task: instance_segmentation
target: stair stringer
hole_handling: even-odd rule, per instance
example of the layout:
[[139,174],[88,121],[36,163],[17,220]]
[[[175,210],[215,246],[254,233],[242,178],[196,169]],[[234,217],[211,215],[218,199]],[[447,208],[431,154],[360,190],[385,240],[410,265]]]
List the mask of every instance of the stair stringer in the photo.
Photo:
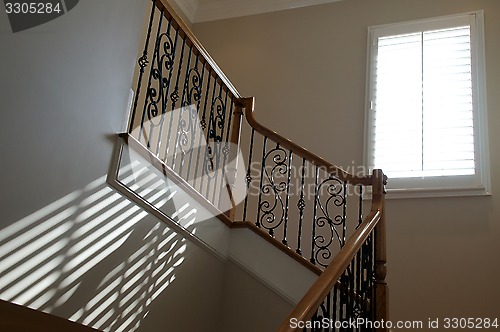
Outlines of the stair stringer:
[[284,252],[268,242],[258,235],[246,228],[236,228],[231,230],[229,241],[229,245],[228,258],[250,274],[259,280],[291,304],[295,306],[311,286],[318,276],[309,269],[288,256]]

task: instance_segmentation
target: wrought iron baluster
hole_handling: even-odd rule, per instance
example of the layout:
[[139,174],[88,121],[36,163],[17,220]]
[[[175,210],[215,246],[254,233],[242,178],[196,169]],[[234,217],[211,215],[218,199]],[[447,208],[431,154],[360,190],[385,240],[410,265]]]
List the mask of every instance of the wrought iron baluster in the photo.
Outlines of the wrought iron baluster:
[[251,170],[252,160],[253,149],[254,139],[255,130],[252,128],[250,141],[249,154],[248,167],[246,175],[247,193],[246,197],[245,198],[243,212],[243,221],[246,221],[247,208],[248,202],[248,198],[250,194],[250,187],[252,180]]
[[[191,67],[191,60],[193,53],[193,46],[190,50],[187,64],[183,92],[181,106],[184,113],[188,110],[187,124],[185,117],[180,121],[177,142],[177,146],[179,146],[181,155],[181,159],[179,167],[179,174],[182,174],[187,153],[192,153],[198,121],[197,107],[201,98],[203,80],[198,69],[198,61],[199,53],[196,54],[195,61],[195,65]],[[184,179],[188,180],[188,174]],[[196,104],[196,108],[192,107]],[[189,175],[189,167],[187,171]],[[175,157],[174,162],[177,160]]]
[[[332,255],[332,246],[336,238],[340,249],[343,245],[343,235],[342,230],[338,230],[337,227],[343,227],[344,221],[343,214],[335,210],[343,207],[345,198],[342,193],[343,189],[342,182],[337,178],[330,174],[329,177],[319,183],[318,188],[318,194],[316,197],[317,207],[316,230],[316,235],[313,239],[314,245],[317,249],[315,252],[315,259],[317,264],[326,268],[328,261]],[[325,195],[322,194],[326,191]]]
[[266,156],[266,152],[267,136],[264,136],[263,146],[262,155],[262,164],[261,169],[259,190],[259,194],[257,217],[256,226],[260,228],[261,227],[260,218],[261,206],[263,189],[263,185],[264,173],[266,161],[265,156]]
[[348,280],[349,284],[349,290],[348,288],[349,293],[348,298],[349,296],[348,313],[348,319],[352,319],[356,316],[354,316],[355,296],[354,290],[355,286],[355,282],[354,259],[349,265],[347,270],[349,278]]
[[300,255],[302,255],[301,247],[302,233],[302,227],[304,214],[305,202],[304,198],[305,176],[305,170],[306,162],[305,158],[302,158],[301,180],[301,192],[299,200],[297,204],[297,205],[299,212],[299,221],[297,239],[297,246],[296,253]]
[[377,298],[374,293],[376,269],[377,269],[376,259],[375,259],[377,249],[375,232],[376,234],[376,228],[370,235],[370,260],[369,269],[370,267],[369,274],[369,289],[372,306],[371,307],[371,316],[373,320],[375,319],[377,304]]
[[[170,95],[171,105],[172,105],[171,109],[171,113],[169,126],[167,134],[166,148],[165,153],[165,163],[169,164],[168,163],[168,157],[170,152],[170,141],[172,133],[172,127],[174,120],[174,112],[173,112],[176,108],[177,103],[179,99],[179,83],[183,64],[186,41],[185,37],[182,40],[182,45],[179,57],[176,80],[175,85],[174,91]],[[179,130],[176,128],[176,132]],[[175,144],[174,147],[175,150]]]
[[[169,99],[170,89],[172,85],[172,76],[175,69],[175,60],[177,57],[177,46],[180,33],[178,29],[175,29],[175,36],[173,44],[170,54],[166,55],[167,59],[166,66],[168,63],[168,72],[169,70],[168,79],[168,83],[164,92],[162,89],[162,109],[165,114],[162,118],[162,122],[160,128],[157,150],[155,155],[160,156],[160,147],[161,143],[160,140],[163,135],[164,118],[167,118],[166,112],[167,114]],[[169,147],[170,141],[170,135],[168,132],[165,142],[165,154],[162,160],[167,163],[168,154],[167,153]],[[168,121],[168,131],[170,131],[172,126],[173,120],[173,111],[174,107],[171,107],[170,116]],[[168,36],[169,41],[171,41],[170,36],[170,30]],[[169,20],[169,30],[171,25],[171,20]],[[170,59],[167,58],[170,57]]]
[[[155,71],[154,64],[158,54],[159,42],[159,38],[163,21],[163,15],[161,11],[160,16],[160,21],[159,21],[153,54],[152,63],[153,64],[150,69],[148,83],[144,100],[143,111],[141,121],[141,128],[139,132],[138,139],[140,142],[143,131],[147,129],[144,128],[144,123],[147,111],[148,117],[149,131],[149,135],[146,139],[146,145],[149,149],[150,144],[150,140],[154,127],[153,120],[159,113],[157,104],[159,100],[155,98],[157,94],[156,90],[153,88],[151,88],[151,80],[154,75]],[[158,89],[162,92],[162,83],[160,80]],[[161,98],[161,94],[157,97]]]
[[372,231],[361,249],[362,251],[362,265],[361,263],[362,271],[361,292],[362,298],[364,317],[373,321],[374,317],[372,317],[374,306],[374,292],[373,285],[374,273],[373,269],[374,265],[373,260],[373,241],[372,243],[373,235],[373,231]]
[[315,244],[316,232],[317,212],[318,195],[319,195],[318,189],[318,185],[319,169],[317,165],[315,167],[315,189],[314,198],[313,219],[312,232],[311,251],[311,255],[310,260],[312,264],[315,264],[316,262],[314,254],[315,254]]
[[[146,146],[151,149],[151,142],[153,135],[154,129],[159,126],[158,134],[159,138],[157,144],[156,155],[159,155],[159,142],[163,129],[163,125],[168,102],[168,93],[170,89],[172,72],[174,69],[176,48],[178,36],[178,30],[176,33],[176,37],[173,43],[170,36],[171,21],[169,21],[167,32],[160,34],[157,38],[155,47],[156,67],[151,69],[147,93],[146,97],[141,121],[144,122],[146,115],[147,115],[150,129],[148,137],[146,139]],[[158,91],[151,87],[151,78],[158,82]],[[163,53],[160,57],[160,48],[161,42],[164,36],[166,40],[163,44]],[[161,110],[161,118],[157,124],[155,119],[159,114],[159,107]],[[138,136],[140,141],[145,129],[141,129]],[[168,80],[163,73],[163,66],[168,72]],[[160,21],[158,33],[162,25]],[[163,21],[163,11],[161,18]],[[157,106],[160,102],[160,107]]]
[[333,321],[337,321],[341,319],[339,317],[338,315],[340,306],[339,305],[339,283],[337,282],[334,287],[333,292],[333,308],[332,313],[333,313],[332,317]]
[[[154,20],[154,15],[156,7],[156,0],[151,1],[152,4],[147,33],[145,44],[142,56],[138,59],[138,63],[140,68],[137,86],[135,93],[135,98],[133,107],[130,119],[128,132],[131,134],[133,130],[138,101],[141,91],[141,85],[145,67],[149,64],[148,57],[148,50],[151,33],[153,20]],[[142,126],[143,124],[141,120],[141,130],[142,132]]]
[[339,296],[340,296],[339,316],[339,320],[345,320],[346,318],[346,312],[345,308],[347,301],[347,278],[345,270],[340,279],[341,284],[340,288],[340,292]]
[[207,176],[207,185],[205,197],[208,199],[209,195],[211,182],[212,178],[212,174],[209,174],[214,171],[213,154],[214,154],[212,145],[216,140],[211,141],[210,138],[212,138],[212,131],[217,129],[213,128],[214,124],[214,103],[216,98],[215,96],[217,84],[217,80],[214,78],[214,83],[212,91],[211,105],[210,109],[210,113],[207,130],[207,144],[205,156],[204,161],[204,166],[202,171],[205,171],[205,175]]
[[[316,311],[312,320],[312,324],[319,323],[320,325],[324,318],[328,318],[330,314],[329,313],[329,308],[330,310],[328,303],[329,294],[327,294],[327,295]],[[310,331],[320,331],[323,329],[316,329],[313,324],[313,327]]]
[[[161,35],[158,41],[159,44],[163,35],[165,35],[167,39],[163,46],[164,53],[159,61],[158,60],[157,66],[160,71],[158,78],[162,84],[161,95],[161,101],[162,113],[159,128],[155,154],[159,157],[160,155],[160,147],[162,143],[163,128],[165,121],[168,102],[168,97],[170,89],[172,75],[174,67],[175,55],[178,37],[178,31],[176,32],[176,36],[173,42],[170,36],[170,33],[172,25],[172,21],[169,19],[166,33]],[[168,78],[165,78],[163,74],[163,65],[168,71]],[[163,85],[167,85],[164,88]]]
[[[200,122],[201,130],[198,145],[199,146],[197,155],[196,160],[196,164],[195,168],[194,175],[193,187],[197,188],[196,187],[198,176],[197,177],[198,171],[199,163],[201,155],[201,151],[206,149],[206,145],[208,144],[207,140],[203,141],[205,139],[204,132],[207,127],[206,114],[207,110],[208,98],[209,94],[212,75],[211,73],[211,69],[205,69],[208,70],[207,76],[208,75],[207,85],[204,102],[202,118]],[[199,192],[201,193],[203,186],[203,179],[201,176]],[[201,148],[205,145],[205,149]],[[202,160],[205,160],[204,155]],[[203,168],[202,170],[202,176],[203,174]],[[207,135],[208,138],[208,132]]]
[[[184,168],[186,155],[192,151],[194,144],[196,129],[198,122],[197,105],[195,109],[193,105],[197,104],[200,97],[202,85],[201,84],[201,77],[197,68],[198,56],[196,56],[195,61],[196,63],[194,67],[191,67],[191,61],[188,62],[186,73],[185,83],[182,106],[183,106],[183,111],[188,110],[187,124],[183,117],[183,123],[181,120],[181,126],[179,129],[179,137],[178,141],[180,148],[181,158],[179,168],[179,174],[181,174]],[[191,49],[189,60],[191,60],[192,55],[192,51]],[[184,178],[188,181],[188,175]],[[187,172],[189,175],[189,167]]]
[[342,248],[345,244],[346,240],[347,227],[346,222],[346,215],[347,195],[347,182],[344,181],[343,184],[343,201],[342,220]]
[[[186,68],[184,76],[184,82],[180,99],[181,100],[178,119],[177,124],[173,158],[172,168],[174,171],[176,167],[178,147],[181,151],[181,164],[177,173],[182,176],[182,165],[185,152],[182,147],[182,145],[187,145],[186,130],[187,126],[185,119],[183,118],[183,114],[186,110],[185,107],[189,105],[186,104],[186,98],[189,82],[190,72],[190,68],[193,50],[193,46],[191,45],[188,52]],[[188,118],[192,118],[190,114],[188,114]],[[182,57],[184,57],[184,53],[182,53]],[[178,70],[181,71],[181,69]]]
[[[229,117],[227,123],[226,139],[222,148],[223,157],[223,161],[221,171],[221,180],[219,192],[218,202],[218,206],[221,207],[221,200],[225,182],[227,181],[226,163],[229,155],[230,149],[234,149],[236,147],[230,146],[229,140],[231,125],[234,104],[234,100],[231,96],[230,100],[230,104],[228,109],[229,111]],[[226,91],[225,104],[227,106],[227,102],[229,91]],[[228,191],[232,188],[227,187],[228,183],[226,183],[226,187]],[[228,161],[232,163],[232,160]]]
[[335,309],[332,305],[333,290],[331,290],[328,294],[326,300],[326,305],[328,309],[327,315],[326,318],[331,318],[333,314],[334,309]]
[[369,296],[371,305],[370,309],[370,318],[374,318],[375,301],[373,285],[375,264],[374,262],[373,231],[370,235],[368,248],[367,255],[367,260],[366,283],[366,288],[367,286],[366,293],[368,298]]
[[359,189],[359,196],[358,215],[358,224],[356,228],[357,229],[360,227],[363,221],[363,210],[362,212],[363,204],[363,185],[360,184],[358,187]]
[[[204,135],[202,124],[200,120],[199,118],[200,106],[202,98],[205,70],[202,64],[201,76],[197,90],[196,86],[192,89],[195,89],[193,99],[190,93],[190,104],[193,100],[196,101],[196,120],[200,122],[200,126],[196,124],[193,125],[193,131],[190,149],[189,150],[189,161],[187,171],[186,180],[190,181],[189,180],[191,170],[193,154],[194,146],[196,138],[197,130],[200,127],[200,131],[199,135],[200,137],[199,142],[197,146],[198,155],[201,149],[201,140]],[[195,68],[197,73],[199,73],[198,64],[199,66],[199,52],[196,56],[196,64]],[[196,171],[193,179],[196,181]],[[192,185],[195,187],[195,184]]]
[[368,301],[367,286],[367,278],[366,280],[367,272],[367,244],[368,239],[362,246],[360,250],[360,267],[359,274],[360,272],[359,291],[359,296],[361,304],[361,312],[363,318],[369,318],[368,315],[369,309],[367,306]]
[[282,193],[286,192],[286,182],[280,179],[280,178],[288,173],[287,162],[287,152],[277,143],[275,147],[266,153],[263,161],[264,165],[269,165],[268,167],[264,167],[265,183],[261,184],[261,193],[266,196],[259,205],[259,211],[263,215],[258,219],[262,227],[268,230],[269,233],[273,238],[275,230],[283,223],[285,212],[285,207],[282,196]]
[[355,318],[364,317],[364,306],[362,288],[362,254],[361,254],[363,246],[356,252],[355,261],[355,292],[356,296],[355,301]]
[[288,159],[288,170],[287,185],[287,189],[285,207],[285,212],[284,227],[283,238],[282,242],[283,244],[288,246],[287,237],[288,220],[289,214],[289,206],[290,194],[291,170],[293,153],[290,149]]
[[[316,313],[315,311],[312,317],[311,320],[311,322],[313,322],[320,321],[321,319],[319,317],[319,307],[317,311],[316,309]],[[309,331],[308,330],[308,329],[304,327],[302,331],[305,332]],[[314,329],[309,330],[313,332],[317,331]]]
[[[214,119],[213,130],[214,128],[214,143],[216,160],[216,164],[214,177],[214,189],[212,197],[212,203],[216,205],[215,199],[218,186],[218,181],[219,173],[221,173],[221,183],[224,179],[223,175],[224,173],[224,169],[220,167],[221,157],[221,151],[224,155],[224,161],[227,155],[223,146],[226,115],[226,110],[228,94],[226,90],[225,99],[223,102],[222,100],[222,94],[223,88],[221,84],[220,86],[219,95],[217,99],[221,102],[222,105],[216,105],[217,113]],[[220,129],[220,135],[217,135],[216,127]],[[226,140],[229,136],[229,133],[227,133]]]

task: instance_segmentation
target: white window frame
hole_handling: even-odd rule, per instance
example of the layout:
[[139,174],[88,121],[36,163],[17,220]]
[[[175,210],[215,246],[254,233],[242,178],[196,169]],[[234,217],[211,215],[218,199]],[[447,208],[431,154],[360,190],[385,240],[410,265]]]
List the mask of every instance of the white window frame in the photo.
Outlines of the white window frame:
[[374,26],[368,27],[368,41],[366,101],[365,124],[364,157],[364,166],[371,171],[374,167],[372,161],[374,157],[369,154],[373,151],[374,123],[372,108],[374,98],[373,91],[375,76],[376,46],[375,39],[379,35],[394,35],[418,31],[444,28],[443,23],[449,24],[450,20],[463,20],[465,16],[470,21],[471,31],[472,79],[473,99],[473,114],[475,161],[475,175],[470,175],[425,177],[421,178],[389,178],[387,189],[387,198],[402,198],[425,197],[490,195],[490,181],[486,99],[486,85],[484,29],[484,14],[482,10],[467,13],[445,16],[415,21]]

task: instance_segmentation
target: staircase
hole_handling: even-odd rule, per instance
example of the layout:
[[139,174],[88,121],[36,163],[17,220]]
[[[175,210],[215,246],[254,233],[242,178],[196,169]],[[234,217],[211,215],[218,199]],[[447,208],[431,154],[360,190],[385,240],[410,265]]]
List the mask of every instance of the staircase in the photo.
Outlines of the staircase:
[[[317,277],[309,289],[298,290],[299,295],[290,297],[297,305],[288,317],[283,317],[279,331],[358,330],[375,330],[365,326],[352,327],[324,326],[325,319],[334,324],[360,319],[367,321],[388,320],[388,295],[385,281],[386,269],[384,203],[384,186],[387,179],[379,169],[371,174],[360,176],[349,173],[260,124],[255,118],[255,98],[246,98],[240,95],[189,29],[165,0],[143,0],[151,3],[143,47],[139,59],[128,130],[117,137],[113,163],[107,178],[108,184],[174,230],[216,255],[224,249],[217,248],[224,245],[196,230],[185,209],[187,201],[207,216],[196,217],[207,220],[219,231],[236,230],[242,234],[239,249],[253,245],[243,241],[249,234],[255,235]],[[0,327],[15,331],[14,324],[19,325],[21,316],[34,317],[44,326],[50,326],[52,317],[35,311],[26,311],[18,315],[3,314]],[[264,253],[246,249],[241,251],[240,259],[259,261]],[[159,196],[161,186],[150,173],[168,178],[170,190]],[[68,331],[86,329],[79,326],[67,327],[57,319],[54,324]],[[18,331],[30,330],[27,324]],[[280,280],[276,280],[276,288],[280,288]],[[145,164],[135,163],[140,158]]]
[[[126,146],[150,162],[154,167],[186,192],[229,228],[243,228],[253,232],[319,276],[316,281],[288,317],[284,319],[279,331],[295,331],[308,326],[289,322],[309,322],[313,331],[325,317],[333,322],[345,322],[362,318],[366,321],[387,320],[387,302],[384,206],[384,186],[387,179],[379,169],[369,175],[357,176],[345,171],[260,124],[256,119],[254,98],[243,98],[229,81],[190,30],[165,0],[152,2],[142,53],[139,59],[136,78],[135,97],[131,106],[128,132],[121,135],[122,146]],[[110,184],[156,216],[185,229],[175,218],[136,194],[119,180],[119,167],[115,166],[107,179]],[[120,151],[114,159],[120,160]],[[354,330],[367,328],[358,326]]]

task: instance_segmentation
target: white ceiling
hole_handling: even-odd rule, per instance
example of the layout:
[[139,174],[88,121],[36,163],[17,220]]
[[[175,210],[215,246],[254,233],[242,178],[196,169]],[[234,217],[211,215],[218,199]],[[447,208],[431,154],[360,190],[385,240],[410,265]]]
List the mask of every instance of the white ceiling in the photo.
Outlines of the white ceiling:
[[193,23],[204,22],[228,18],[244,16],[269,12],[314,5],[339,1],[343,0],[174,0],[189,20]]

